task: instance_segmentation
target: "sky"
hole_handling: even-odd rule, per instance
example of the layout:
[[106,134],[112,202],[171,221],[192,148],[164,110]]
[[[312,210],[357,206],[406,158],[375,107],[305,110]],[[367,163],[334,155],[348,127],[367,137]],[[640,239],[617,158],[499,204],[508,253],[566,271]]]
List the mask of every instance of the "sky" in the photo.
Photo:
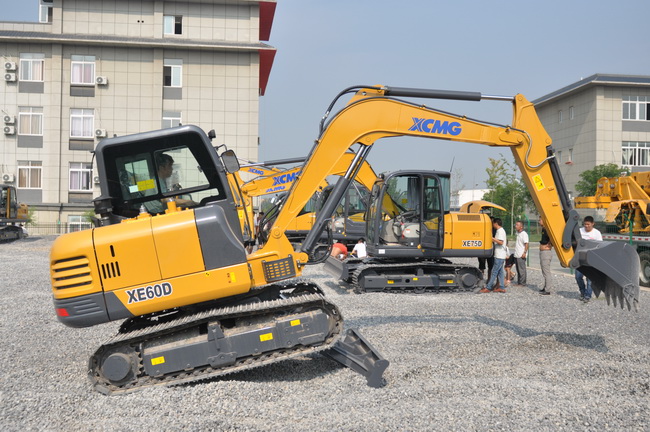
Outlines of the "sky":
[[[548,0],[541,2],[514,0],[466,0],[444,1],[422,0],[278,0],[269,44],[278,48],[266,93],[260,100],[260,161],[306,156],[318,135],[320,120],[330,102],[342,89],[356,85],[378,85],[468,91],[510,96],[520,93],[533,100],[595,73],[650,75],[650,39],[647,34],[650,0],[626,0],[618,2],[599,0]],[[508,150],[470,144],[412,138],[394,138],[377,141],[368,158],[377,172],[405,169],[429,169],[460,172],[464,188],[483,188],[490,158],[510,157]],[[504,124],[511,124],[511,105],[503,102],[450,102],[429,100],[427,105],[474,118]],[[0,21],[36,21],[38,8],[36,0],[0,0]]]

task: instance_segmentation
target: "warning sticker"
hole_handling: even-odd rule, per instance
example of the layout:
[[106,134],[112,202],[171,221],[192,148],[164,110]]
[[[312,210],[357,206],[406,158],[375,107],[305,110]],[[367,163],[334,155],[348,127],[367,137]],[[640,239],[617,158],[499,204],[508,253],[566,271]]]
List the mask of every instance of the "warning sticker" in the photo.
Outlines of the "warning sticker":
[[160,357],[153,358],[151,359],[151,363],[152,365],[156,365],[165,363],[165,359],[164,356],[160,356]]
[[155,187],[155,182],[152,178],[148,180],[144,180],[137,183],[138,187],[138,191],[144,191],[152,189],[156,188]]
[[543,181],[540,174],[533,176],[533,181],[538,191],[540,191],[545,188],[544,182]]

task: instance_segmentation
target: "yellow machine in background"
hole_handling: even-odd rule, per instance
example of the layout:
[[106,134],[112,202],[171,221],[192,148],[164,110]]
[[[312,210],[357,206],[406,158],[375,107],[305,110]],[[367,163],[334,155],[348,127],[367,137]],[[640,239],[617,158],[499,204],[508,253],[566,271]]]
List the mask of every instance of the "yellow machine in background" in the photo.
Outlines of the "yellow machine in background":
[[29,218],[28,213],[28,205],[17,202],[17,195],[15,187],[7,185],[0,185],[0,241],[9,241],[19,239],[25,236],[25,232],[22,225],[28,222]]
[[575,197],[575,206],[579,209],[606,209],[605,222],[615,223],[621,233],[646,233],[650,232],[650,219],[648,205],[650,205],[650,197],[648,193],[650,189],[650,172],[639,172],[619,177],[603,177],[598,180],[596,194],[590,197]]
[[[102,140],[95,150],[102,194],[94,202],[98,220],[94,229],[59,236],[51,250],[51,276],[55,309],[60,322],[73,327],[91,326],[114,320],[125,320],[118,334],[99,348],[89,361],[89,376],[96,390],[106,393],[123,393],[146,387],[191,382],[280,361],[298,355],[322,351],[365,375],[370,385],[379,386],[387,363],[356,331],[343,331],[344,322],[336,306],[326,299],[316,283],[298,278],[331,217],[377,139],[401,136],[417,136],[511,148],[563,265],[581,269],[592,281],[596,295],[604,291],[608,299],[635,306],[639,293],[636,254],[628,245],[604,242],[576,241],[580,234],[546,134],[531,104],[521,94],[513,97],[490,97],[475,93],[381,87],[349,88],[340,95],[354,92],[353,98],[322,127],[320,135],[271,226],[266,244],[249,256],[245,252],[235,200],[226,176],[239,168],[235,156],[226,152],[219,157],[203,130],[188,126]],[[403,100],[409,97],[471,100],[496,99],[513,103],[514,114],[511,126],[500,126],[456,116]],[[442,206],[430,209],[426,230],[418,240],[422,256],[441,255],[450,248],[475,253],[485,247],[472,242],[472,232],[455,232],[455,218]],[[294,249],[285,232],[325,179],[351,149],[356,155],[330,194],[299,250]],[[170,187],[164,163],[173,157],[183,188]],[[384,211],[382,189],[371,204],[377,222]],[[401,247],[382,243],[379,235],[368,239],[368,248]],[[146,210],[161,201],[167,209],[156,214]],[[442,197],[442,190],[431,187],[432,196]]]
[[[238,204],[240,219],[244,233],[249,232],[249,227],[255,226],[252,219],[253,211],[252,198],[271,194],[286,193],[300,175],[303,168],[302,165],[281,170],[276,169],[270,174],[263,175],[246,182],[242,182],[238,172],[227,176],[234,195],[241,197],[241,204]],[[300,213],[289,225],[285,231],[285,235],[293,243],[300,243],[312,228],[317,212],[327,196],[327,191],[331,186],[326,179],[322,181],[310,199]],[[364,162],[355,177],[357,186],[351,188],[341,204],[341,208],[361,194],[358,190],[366,190],[373,185],[377,177],[373,169],[368,163]],[[344,155],[328,176],[343,177],[356,154],[350,152]],[[270,222],[276,217],[283,198],[280,198],[276,207],[267,212],[262,222],[262,226],[270,226]],[[345,230],[334,230],[334,237],[340,241],[345,235]],[[290,159],[294,161],[305,159]],[[361,211],[366,211],[364,206]],[[256,233],[251,237],[255,238]],[[357,214],[357,218],[362,216]],[[332,223],[336,224],[337,220]]]

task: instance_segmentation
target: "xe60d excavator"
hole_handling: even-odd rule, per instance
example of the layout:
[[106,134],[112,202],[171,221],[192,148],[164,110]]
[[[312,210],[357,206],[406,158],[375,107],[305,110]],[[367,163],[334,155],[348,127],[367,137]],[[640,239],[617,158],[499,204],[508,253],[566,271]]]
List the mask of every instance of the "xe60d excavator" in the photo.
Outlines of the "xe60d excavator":
[[[594,292],[633,306],[638,302],[638,261],[634,251],[622,244],[598,243],[582,240],[550,148],[551,141],[539,122],[532,105],[522,95],[504,99],[514,104],[513,126],[497,126],[447,114],[396,97],[439,98],[473,100],[492,99],[477,93],[382,87],[350,88],[342,93],[357,92],[350,102],[325,124],[301,172],[289,192],[262,248],[246,256],[236,209],[225,174],[239,168],[227,153],[218,158],[206,134],[196,127],[188,126],[103,140],[95,150],[102,194],[94,201],[98,218],[94,229],[63,235],[54,242],[51,253],[51,275],[55,309],[60,322],[76,328],[125,319],[118,334],[99,348],[89,361],[89,374],[95,388],[103,393],[122,393],[149,386],[190,382],[264,365],[307,353],[322,351],[365,375],[370,385],[379,385],[387,363],[357,332],[343,332],[343,320],[336,306],[327,300],[315,282],[291,279],[300,275],[327,222],[377,139],[406,135],[459,140],[481,144],[510,147],[564,264],[578,268],[592,280]],[[324,204],[300,250],[294,250],[284,231],[347,151],[358,144],[353,161]],[[471,242],[464,246],[465,233],[453,233],[447,215],[440,211],[422,248],[440,248],[445,244],[479,248]],[[165,182],[170,157],[185,168],[182,190],[170,190]],[[153,212],[162,200],[167,205],[165,211]]]

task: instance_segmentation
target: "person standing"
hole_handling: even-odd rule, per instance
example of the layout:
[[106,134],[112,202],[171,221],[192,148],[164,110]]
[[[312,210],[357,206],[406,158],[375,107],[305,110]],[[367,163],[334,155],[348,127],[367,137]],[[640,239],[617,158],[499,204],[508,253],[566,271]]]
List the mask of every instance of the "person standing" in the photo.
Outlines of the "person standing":
[[[504,287],[504,264],[507,257],[506,247],[507,245],[507,238],[505,230],[502,227],[502,220],[499,218],[494,218],[493,223],[493,228],[497,230],[492,240],[494,244],[494,265],[486,287],[485,287],[478,292],[482,293],[497,292],[503,293],[507,292],[501,287]],[[493,289],[493,288],[497,282],[498,279],[499,287]]]
[[541,295],[550,295],[552,274],[551,273],[552,245],[542,219],[540,219],[539,224],[542,228],[539,248],[540,262],[540,266],[544,280],[544,284],[541,290],[539,291]]
[[[494,263],[494,255],[486,258],[478,258],[479,264],[479,269],[485,276],[486,265],[487,263],[487,276],[486,280],[489,280]],[[493,228],[492,229],[492,237],[494,237],[496,233],[496,228],[495,230],[493,222],[495,217],[490,217]]]
[[526,260],[529,244],[529,237],[526,231],[524,231],[524,225],[522,221],[517,221],[515,224],[515,229],[517,233],[514,254],[517,273],[517,284],[521,286],[526,286],[527,281],[526,266]]
[[[594,219],[590,216],[586,216],[583,221],[583,227],[580,228],[580,232],[583,239],[598,241],[603,241],[602,236],[599,230],[594,227]],[[585,303],[589,303],[592,296],[592,292],[591,281],[583,275],[580,271],[576,269],[575,278],[579,288],[580,294],[580,299]],[[584,280],[584,279],[586,279],[586,285]]]

